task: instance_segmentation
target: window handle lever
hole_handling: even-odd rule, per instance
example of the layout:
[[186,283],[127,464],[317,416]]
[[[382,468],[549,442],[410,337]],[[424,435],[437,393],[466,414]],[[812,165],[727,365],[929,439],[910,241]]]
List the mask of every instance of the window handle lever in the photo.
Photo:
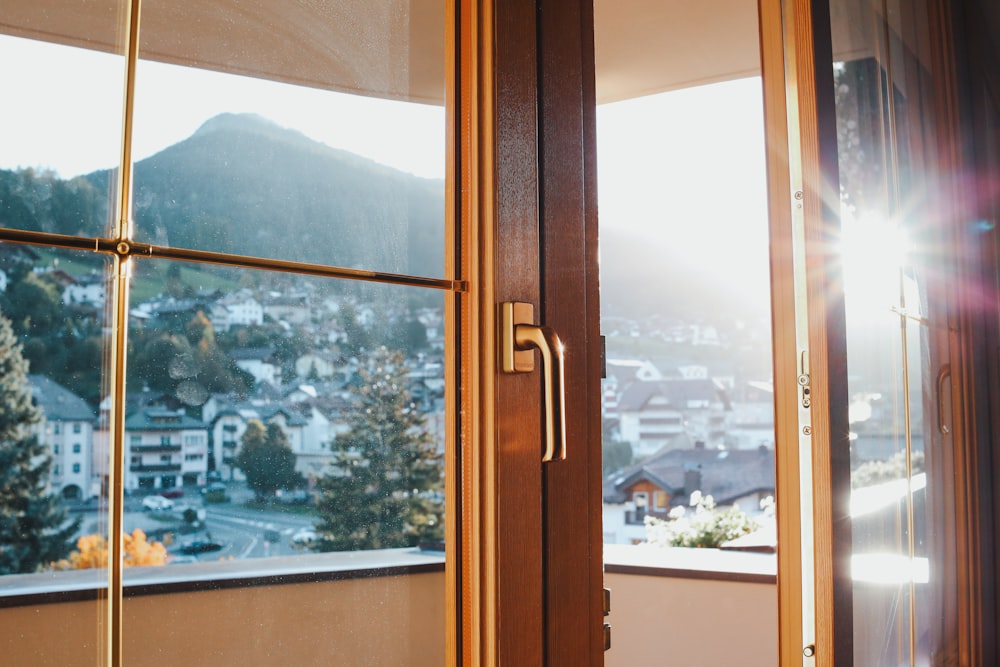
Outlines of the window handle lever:
[[544,387],[545,431],[545,447],[541,461],[565,460],[566,454],[565,404],[563,346],[557,333],[549,327],[533,324],[533,305],[528,303],[506,302],[502,304],[502,370],[508,373],[525,373],[534,371],[534,360],[533,349],[538,349],[541,355]]

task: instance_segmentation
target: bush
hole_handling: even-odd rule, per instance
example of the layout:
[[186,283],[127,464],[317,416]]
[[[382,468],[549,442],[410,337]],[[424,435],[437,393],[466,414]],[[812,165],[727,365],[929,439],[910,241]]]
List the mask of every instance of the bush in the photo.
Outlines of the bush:
[[759,528],[758,523],[735,505],[726,509],[716,509],[714,500],[711,495],[704,496],[697,490],[692,494],[691,503],[694,508],[690,513],[684,506],[677,506],[671,511],[667,520],[646,516],[645,523],[648,543],[663,547],[672,546],[702,548],[717,548],[723,543],[750,533]]

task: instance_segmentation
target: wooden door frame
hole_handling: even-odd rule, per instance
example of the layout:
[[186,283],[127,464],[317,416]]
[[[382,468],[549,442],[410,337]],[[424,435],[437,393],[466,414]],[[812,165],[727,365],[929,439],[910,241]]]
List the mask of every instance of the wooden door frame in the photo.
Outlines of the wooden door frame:
[[[458,576],[454,584],[461,616],[458,654],[466,665],[603,665],[600,451],[599,305],[597,298],[596,205],[592,9],[582,0],[475,0],[457,6],[458,46],[455,140],[462,162],[457,171],[461,278],[469,284],[452,311],[459,326],[459,403],[464,418],[460,437],[461,509]],[[533,304],[537,321],[557,329],[566,344],[568,460],[541,463],[541,373],[511,375],[499,372],[499,309],[507,300]]]

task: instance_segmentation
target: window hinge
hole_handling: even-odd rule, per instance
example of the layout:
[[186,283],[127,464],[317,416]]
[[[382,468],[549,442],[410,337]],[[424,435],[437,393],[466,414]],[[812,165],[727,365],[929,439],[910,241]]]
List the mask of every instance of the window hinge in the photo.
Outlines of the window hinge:
[[[603,614],[606,618],[610,614],[611,608],[611,591],[607,588],[603,588]],[[606,622],[603,625],[604,651],[608,651],[611,647],[611,625]]]

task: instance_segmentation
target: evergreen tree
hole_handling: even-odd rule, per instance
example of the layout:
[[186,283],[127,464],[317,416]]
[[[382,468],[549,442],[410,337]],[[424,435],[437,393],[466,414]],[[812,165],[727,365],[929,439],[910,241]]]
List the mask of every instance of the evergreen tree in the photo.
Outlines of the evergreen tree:
[[67,556],[72,548],[71,539],[79,525],[79,519],[68,523],[66,509],[61,498],[50,490],[49,478],[52,459],[45,447],[31,431],[31,427],[40,421],[42,415],[32,403],[27,377],[27,365],[15,340],[9,320],[0,315],[0,574],[27,573],[36,571]]
[[348,418],[349,430],[337,438],[334,448],[335,462],[332,471],[319,480],[317,508],[322,521],[316,526],[319,537],[315,548],[322,551],[337,551],[415,546],[419,541],[440,539],[443,535],[442,469],[440,456],[430,436],[424,428],[424,417],[416,409],[406,385],[406,371],[401,353],[388,351],[383,347],[374,352],[359,373],[362,379],[357,407]]
[[287,436],[280,425],[272,423],[267,426],[257,420],[251,420],[242,437],[241,448],[235,462],[246,476],[249,488],[253,490],[259,502],[279,489],[298,485],[299,478],[295,470],[295,456],[289,444]]

